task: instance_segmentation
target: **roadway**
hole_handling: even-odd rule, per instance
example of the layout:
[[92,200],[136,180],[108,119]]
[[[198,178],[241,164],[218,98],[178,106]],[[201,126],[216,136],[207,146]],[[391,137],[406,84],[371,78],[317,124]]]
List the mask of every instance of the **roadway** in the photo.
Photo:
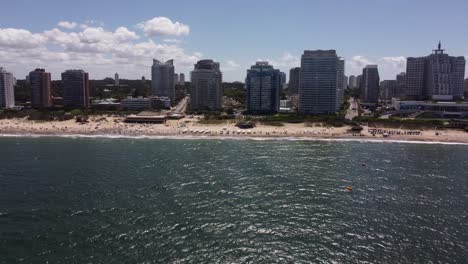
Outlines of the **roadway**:
[[187,108],[189,100],[189,96],[186,96],[175,106],[171,109],[173,113],[174,112],[177,113],[184,114]]
[[349,107],[346,114],[345,118],[351,120],[355,117],[358,116],[358,110],[359,104],[358,106],[358,101],[351,97],[348,102],[349,102]]

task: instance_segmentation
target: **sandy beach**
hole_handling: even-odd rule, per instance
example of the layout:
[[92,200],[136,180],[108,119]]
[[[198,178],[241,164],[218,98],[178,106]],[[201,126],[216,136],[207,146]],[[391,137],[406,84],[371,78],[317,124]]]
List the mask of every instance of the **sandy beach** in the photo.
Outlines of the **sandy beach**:
[[228,121],[222,124],[200,124],[196,118],[186,118],[179,120],[169,120],[164,124],[134,124],[124,123],[122,117],[94,116],[86,123],[78,123],[74,120],[41,122],[24,119],[6,119],[0,120],[0,134],[17,135],[53,135],[122,136],[169,136],[238,138],[246,137],[253,138],[284,138],[325,139],[346,139],[412,141],[423,141],[468,143],[468,133],[460,130],[445,130],[441,131],[431,130],[412,130],[365,127],[361,133],[352,133],[349,126],[339,127],[325,127],[320,124],[305,125],[304,123],[294,124],[286,123],[282,126],[274,126],[258,124],[254,129],[239,129],[235,124]]

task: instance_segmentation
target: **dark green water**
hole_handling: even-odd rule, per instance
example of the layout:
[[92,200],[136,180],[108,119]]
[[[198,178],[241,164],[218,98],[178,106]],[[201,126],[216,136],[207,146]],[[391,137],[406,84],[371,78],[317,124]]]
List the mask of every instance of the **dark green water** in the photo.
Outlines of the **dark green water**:
[[[0,263],[136,263],[468,263],[468,146],[384,143],[269,141],[108,139],[25,138],[0,138]],[[351,194],[343,190],[349,184],[355,188]]]

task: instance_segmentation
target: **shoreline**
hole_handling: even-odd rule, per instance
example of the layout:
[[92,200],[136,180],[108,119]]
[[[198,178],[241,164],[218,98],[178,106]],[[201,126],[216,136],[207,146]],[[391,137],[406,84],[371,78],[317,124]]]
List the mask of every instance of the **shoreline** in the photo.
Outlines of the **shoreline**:
[[376,138],[362,137],[337,138],[311,137],[291,137],[281,136],[271,137],[249,136],[243,136],[239,137],[231,136],[216,136],[176,135],[132,135],[96,134],[50,134],[28,133],[10,134],[4,133],[0,133],[0,138],[70,138],[74,139],[78,138],[101,139],[139,139],[160,140],[164,139],[181,140],[216,140],[253,141],[304,141],[327,142],[348,142],[371,143],[393,143],[408,144],[451,145],[455,145],[468,146],[468,142],[444,141],[439,141],[415,139],[411,140],[407,139]]
[[88,123],[78,123],[73,120],[60,121],[37,122],[24,119],[6,119],[0,120],[0,137],[29,137],[100,138],[157,139],[199,139],[277,141],[281,140],[290,141],[313,141],[370,142],[401,143],[468,145],[468,133],[457,130],[437,130],[431,129],[411,130],[400,128],[379,128],[363,126],[362,132],[352,132],[350,126],[338,127],[333,127],[318,123],[309,124],[299,123],[284,123],[280,126],[275,126],[260,124],[250,129],[238,129],[233,122],[226,122],[218,124],[201,124],[197,118],[185,118],[181,120],[169,120],[164,124],[150,124],[124,123],[122,118],[118,117],[98,116],[90,119]]

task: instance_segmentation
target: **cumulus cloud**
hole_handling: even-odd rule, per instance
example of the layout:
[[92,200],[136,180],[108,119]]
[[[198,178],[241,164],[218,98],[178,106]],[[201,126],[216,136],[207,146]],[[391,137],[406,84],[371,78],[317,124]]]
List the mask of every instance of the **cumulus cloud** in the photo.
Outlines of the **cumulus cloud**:
[[177,44],[182,43],[182,41],[178,39],[163,39],[163,42],[169,43],[173,43]]
[[68,29],[74,29],[78,24],[74,22],[64,21],[60,21],[57,25],[60,27]]
[[223,63],[222,64],[221,70],[224,71],[234,71],[239,69],[240,67],[240,65],[236,62],[232,60],[228,60]]
[[92,78],[102,78],[108,76],[107,72],[123,71],[129,77],[139,78],[143,75],[148,76],[153,58],[161,60],[174,59],[178,71],[188,71],[203,55],[197,52],[188,52],[177,44],[179,42],[163,42],[159,43],[138,34],[123,26],[113,30],[108,30],[101,26],[93,26],[89,24],[82,28],[75,26],[78,30],[72,32],[63,30],[59,27],[50,29],[43,32],[33,33],[25,29],[0,28],[0,60],[2,64],[10,69],[18,76],[23,76],[34,67],[45,67],[52,72],[53,78],[59,78],[61,72],[68,68],[82,68],[90,72]]
[[373,62],[364,56],[360,55],[355,55],[357,56],[353,56],[348,62],[350,64],[351,68],[354,68],[361,69],[367,66],[368,65],[374,64],[374,62]]
[[252,65],[259,61],[266,61],[271,65],[276,68],[278,68],[285,72],[289,72],[289,69],[295,67],[299,67],[300,65],[300,57],[294,55],[288,52],[284,52],[280,57],[274,58],[269,58],[263,59],[265,58],[259,58],[254,62],[251,63]]
[[188,35],[190,31],[189,26],[179,22],[174,22],[166,17],[155,17],[153,19],[139,23],[137,26],[142,29],[146,35],[150,37],[160,35],[172,35],[177,36]]
[[405,71],[404,70],[406,66],[406,58],[402,56],[397,56],[395,57],[383,57],[379,59],[380,62],[385,65],[401,71]]
[[39,46],[44,43],[45,39],[42,35],[38,34],[34,34],[27,30],[22,29],[6,28],[4,29],[0,28],[0,47],[15,49],[28,49],[35,48]]

